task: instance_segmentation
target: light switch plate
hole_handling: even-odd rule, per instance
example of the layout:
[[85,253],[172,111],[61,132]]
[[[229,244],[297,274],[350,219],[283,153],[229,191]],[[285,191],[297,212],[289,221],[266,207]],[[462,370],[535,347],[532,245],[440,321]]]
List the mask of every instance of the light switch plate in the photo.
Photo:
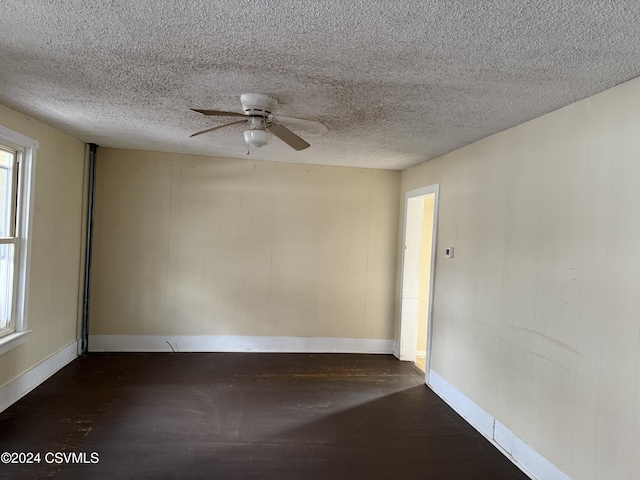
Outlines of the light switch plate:
[[445,250],[445,257],[448,258],[453,258],[454,256],[454,247],[446,247]]

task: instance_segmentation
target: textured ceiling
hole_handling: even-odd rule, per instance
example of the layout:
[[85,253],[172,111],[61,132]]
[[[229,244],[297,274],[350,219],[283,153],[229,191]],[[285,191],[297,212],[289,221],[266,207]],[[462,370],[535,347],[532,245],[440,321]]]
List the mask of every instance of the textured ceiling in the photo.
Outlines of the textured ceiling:
[[394,169],[407,168],[640,75],[640,3],[636,0],[606,1],[571,1],[331,0],[171,1],[2,0],[0,20],[0,102],[80,139],[105,146],[245,158],[242,126],[234,126],[189,139],[191,133],[225,122],[189,111],[190,107],[239,111],[241,93],[268,93],[280,99],[282,115],[322,120],[332,130],[328,135],[293,129],[313,146],[298,153],[275,138],[270,145],[250,151],[256,159]]

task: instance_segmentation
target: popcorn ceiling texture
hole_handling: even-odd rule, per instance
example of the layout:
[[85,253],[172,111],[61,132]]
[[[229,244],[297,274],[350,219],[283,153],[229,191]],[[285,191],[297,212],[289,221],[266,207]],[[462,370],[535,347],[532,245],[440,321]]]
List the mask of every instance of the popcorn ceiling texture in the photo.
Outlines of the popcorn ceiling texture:
[[224,118],[207,118],[188,109],[199,108],[240,111],[240,93],[268,93],[280,99],[282,115],[322,120],[332,130],[328,135],[291,128],[313,146],[297,153],[275,138],[269,146],[251,150],[252,159],[394,169],[404,169],[573,102],[640,75],[640,1],[594,1],[501,0],[491,1],[412,0],[408,1],[360,0],[160,1],[4,0],[0,6],[0,102],[57,128],[81,140],[102,146],[246,158],[241,124],[189,139],[191,133],[226,122]]

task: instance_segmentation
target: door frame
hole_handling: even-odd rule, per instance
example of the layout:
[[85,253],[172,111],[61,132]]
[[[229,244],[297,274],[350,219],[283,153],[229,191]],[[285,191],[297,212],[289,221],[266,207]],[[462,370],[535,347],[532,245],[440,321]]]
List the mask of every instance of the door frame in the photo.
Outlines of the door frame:
[[[439,191],[440,183],[430,185],[405,192],[403,230],[402,257],[400,284],[400,309],[399,356],[400,360],[415,361],[416,353],[418,318],[417,306],[409,305],[409,301],[405,299],[404,285],[405,281],[405,260],[407,236],[408,209],[409,199],[435,193],[432,238],[430,278],[427,321],[427,333],[425,382],[429,384],[433,330],[433,320],[436,262],[439,201]],[[422,229],[420,225],[420,238],[422,238]]]

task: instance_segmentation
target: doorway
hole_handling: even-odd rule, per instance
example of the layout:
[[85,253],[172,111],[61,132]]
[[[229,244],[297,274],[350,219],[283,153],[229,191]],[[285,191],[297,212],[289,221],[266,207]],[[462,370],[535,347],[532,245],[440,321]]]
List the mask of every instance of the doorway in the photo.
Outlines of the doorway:
[[404,244],[402,270],[402,294],[400,324],[400,359],[413,362],[423,372],[427,383],[429,379],[434,282],[435,266],[437,215],[439,184],[406,192],[405,199]]

